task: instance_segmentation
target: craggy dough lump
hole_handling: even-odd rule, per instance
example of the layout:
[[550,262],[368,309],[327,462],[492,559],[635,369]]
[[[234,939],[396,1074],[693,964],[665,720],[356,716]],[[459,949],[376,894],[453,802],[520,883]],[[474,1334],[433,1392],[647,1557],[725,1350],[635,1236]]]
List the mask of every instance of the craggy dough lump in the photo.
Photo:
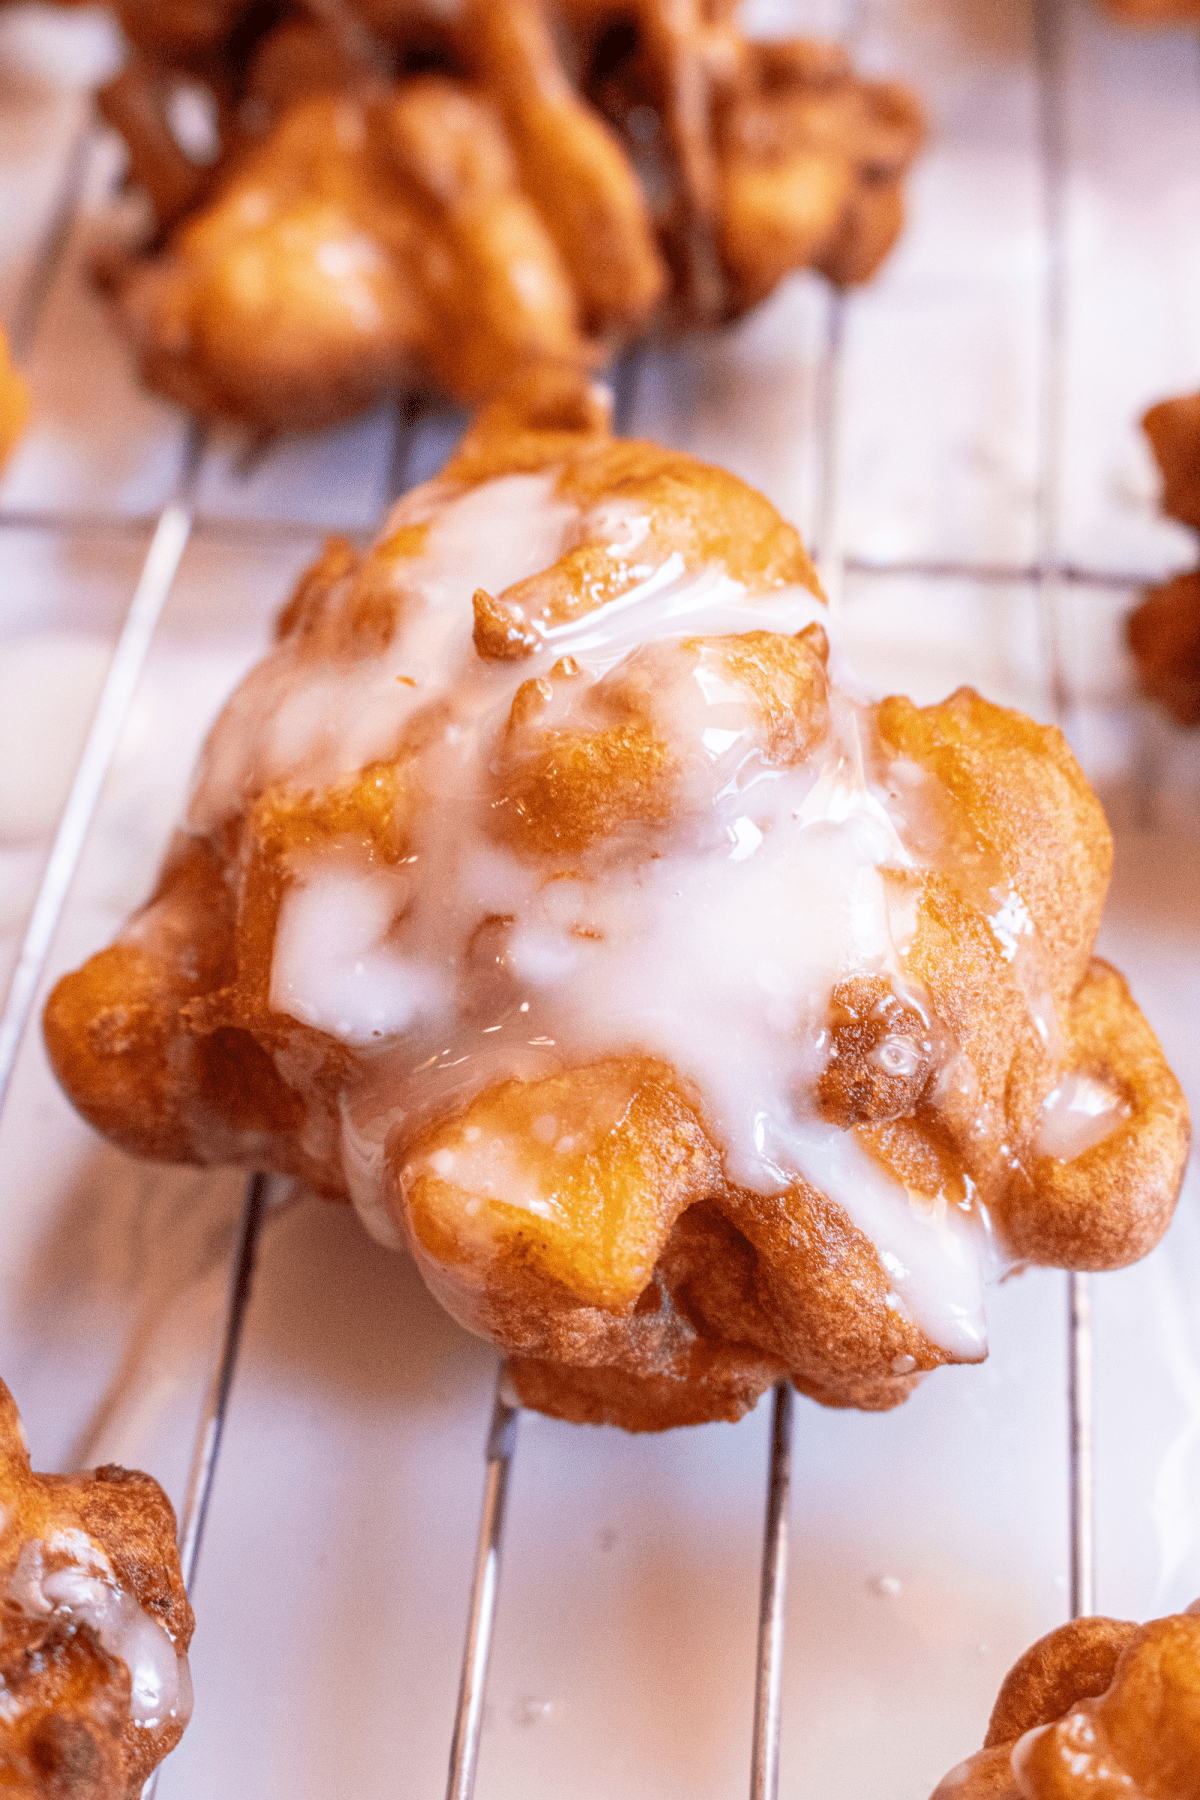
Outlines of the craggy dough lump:
[[[1146,693],[1161,703],[1185,728],[1200,725],[1200,571],[1185,573],[1150,591],[1128,623],[1129,641],[1137,660],[1141,684]],[[1200,532],[1200,394],[1160,403],[1148,411],[1142,422],[1163,477],[1163,512]]]
[[1139,1625],[1100,1617],[1080,1619],[1045,1636],[1020,1659],[1005,1679],[992,1715],[984,1749],[953,1770],[937,1788],[932,1800],[1200,1800],[1200,1620],[1194,1607],[1181,1614]]
[[0,1792],[17,1800],[136,1800],[149,1774],[179,1741],[191,1712],[191,1686],[186,1653],[195,1623],[179,1570],[173,1509],[157,1483],[149,1476],[110,1464],[91,1473],[63,1476],[32,1473],[20,1418],[8,1389],[0,1382]]
[[817,580],[796,533],[758,493],[689,455],[610,437],[603,397],[570,371],[531,378],[481,418],[443,474],[400,501],[369,555],[333,542],[283,612],[277,647],[236,692],[212,732],[157,892],[116,943],[56,987],[44,1023],[54,1069],[79,1110],[117,1143],[151,1158],[278,1168],[355,1205],[377,1236],[411,1248],[431,1288],[460,1321],[505,1348],[525,1403],[568,1417],[645,1428],[737,1416],[783,1373],[823,1402],[883,1409],[904,1399],[923,1370],[985,1356],[982,1281],[1013,1262],[1112,1268],[1146,1253],[1170,1220],[1189,1131],[1181,1093],[1119,973],[1092,956],[1111,858],[1101,809],[1059,733],[962,689],[939,705],[867,704],[837,683]]
[[924,134],[919,107],[903,88],[857,80],[839,47],[806,42],[749,43],[726,0],[424,0],[369,0],[307,12],[281,4],[125,0],[117,7],[135,54],[99,102],[130,145],[130,178],[152,197],[160,236],[135,254],[108,257],[100,273],[147,382],[201,415],[237,419],[266,434],[346,417],[385,394],[431,386],[473,403],[494,396],[518,370],[549,358],[591,367],[646,329],[720,324],[759,303],[789,270],[813,266],[841,284],[866,279],[886,254],[902,225],[901,179]]

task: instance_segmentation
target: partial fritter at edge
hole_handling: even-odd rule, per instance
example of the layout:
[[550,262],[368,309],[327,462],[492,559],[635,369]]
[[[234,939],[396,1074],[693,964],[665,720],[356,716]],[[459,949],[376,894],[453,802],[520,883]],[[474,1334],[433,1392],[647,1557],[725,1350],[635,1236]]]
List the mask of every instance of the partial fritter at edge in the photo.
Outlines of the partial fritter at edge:
[[0,1387],[0,1791],[19,1800],[134,1800],[150,1774],[179,1741],[191,1714],[192,1696],[187,1657],[194,1621],[180,1572],[172,1507],[152,1477],[113,1465],[69,1476],[33,1473],[19,1413],[8,1389]]
[[[117,9],[134,50],[127,68],[100,95],[100,107],[129,143],[131,180],[151,196],[159,229],[138,251],[105,257],[100,276],[146,381],[201,416],[231,418],[263,434],[329,424],[394,393],[429,387],[475,404],[493,397],[519,370],[551,357],[593,367],[645,332],[720,325],[762,301],[788,271],[811,266],[843,284],[868,278],[901,230],[903,177],[924,136],[920,106],[901,86],[858,79],[839,46],[799,40],[753,43],[737,28],[734,5],[682,0],[481,0],[356,3],[315,14],[281,0],[169,6],[122,0]],[[212,143],[183,145],[178,121],[202,94],[212,111]]]
[[940,705],[867,704],[834,677],[818,583],[795,531],[747,485],[688,456],[610,437],[601,396],[568,371],[531,378],[481,418],[443,474],[400,501],[368,556],[334,543],[283,612],[277,647],[236,692],[208,738],[189,811],[154,896],[114,945],[58,985],[46,1010],[46,1043],[65,1090],[96,1127],[140,1156],[282,1169],[357,1207],[376,1236],[411,1248],[431,1288],[460,1321],[504,1347],[523,1401],[562,1416],[644,1429],[737,1416],[783,1373],[826,1404],[888,1408],[935,1365],[984,1357],[983,1281],[1012,1263],[1114,1268],[1147,1252],[1168,1224],[1187,1152],[1184,1098],[1119,974],[1092,955],[1112,854],[1100,807],[1059,733],[962,689]]
[[948,1773],[931,1800],[1098,1800],[1119,1795],[1126,1800],[1195,1800],[1200,1793],[1200,1624],[1199,1601],[1185,1612],[1140,1625],[1103,1617],[1081,1618],[1052,1632],[1032,1646],[1011,1669],[1000,1689],[983,1749]]
[[[1166,708],[1182,727],[1200,727],[1200,570],[1191,570],[1148,590],[1127,625],[1143,691]],[[1160,402],[1145,413],[1142,424],[1162,477],[1162,510],[1167,516],[1200,533],[1200,393]]]

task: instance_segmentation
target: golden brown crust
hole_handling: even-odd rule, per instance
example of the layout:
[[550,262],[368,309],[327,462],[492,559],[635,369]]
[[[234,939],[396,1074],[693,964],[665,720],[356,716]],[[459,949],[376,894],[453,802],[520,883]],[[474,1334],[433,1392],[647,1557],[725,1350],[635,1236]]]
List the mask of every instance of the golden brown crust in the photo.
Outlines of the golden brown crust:
[[937,1788],[932,1800],[1082,1800],[1099,1791],[1153,1795],[1156,1800],[1192,1800],[1200,1761],[1200,1619],[1189,1612],[1142,1625],[1098,1617],[1077,1620],[1045,1636],[1019,1659],[1002,1684],[982,1751],[953,1770]]
[[1022,1800],[1012,1768],[1009,1746],[984,1750],[952,1769],[935,1790],[931,1800]]
[[121,1637],[109,1637],[69,1604],[52,1605],[40,1593],[41,1582],[61,1570],[92,1575],[101,1569],[103,1593],[134,1605],[162,1632],[159,1654],[184,1656],[195,1625],[180,1573],[173,1511],[161,1488],[148,1476],[110,1464],[89,1474],[58,1476],[33,1474],[15,1402],[0,1382],[0,1621],[0,1671],[7,1699],[0,1731],[0,1786],[31,1800],[130,1800],[183,1733],[191,1696],[154,1728],[137,1724],[131,1713],[131,1670],[117,1652]]
[[[615,1047],[563,1049],[556,1034],[529,1031],[477,1080],[432,1091],[405,1085],[431,1064],[460,1068],[445,1036],[355,1046],[311,1011],[272,996],[280,918],[306,868],[344,869],[395,892],[437,847],[438,745],[458,741],[452,691],[384,714],[390,748],[329,779],[253,762],[174,847],[157,894],[116,945],[58,985],[46,1009],[46,1043],[58,1076],[84,1115],[136,1153],[283,1169],[361,1207],[412,1246],[428,1282],[454,1315],[523,1361],[519,1382],[565,1416],[618,1418],[641,1430],[697,1415],[733,1416],[783,1372],[823,1403],[881,1409],[902,1402],[925,1370],[984,1354],[977,1338],[945,1348],[898,1296],[879,1247],[816,1173],[750,1186],[733,1174],[701,1075],[625,1031]],[[714,817],[690,732],[701,673],[763,784],[799,780],[798,803],[846,764],[824,629],[762,630],[760,606],[788,604],[810,618],[817,580],[795,534],[762,498],[727,474],[645,444],[612,441],[597,394],[561,368],[529,377],[477,422],[443,476],[405,500],[370,554],[333,543],[283,612],[277,648],[232,700],[206,751],[202,775],[247,741],[272,743],[279,708],[363,680],[415,685],[399,645],[445,511],[516,475],[567,521],[545,568],[479,600],[460,651],[489,696],[472,801],[458,820],[513,893],[596,893],[669,855],[692,857]],[[1091,957],[1112,851],[1102,813],[1059,734],[964,690],[929,708],[894,699],[854,714],[854,740],[908,835],[871,878],[901,947],[895,967],[831,962],[808,1075],[796,1074],[784,1098],[894,1203],[952,1223],[987,1210],[1013,1257],[1076,1267],[1117,1266],[1148,1249],[1168,1221],[1187,1152],[1187,1109],[1120,977]],[[707,580],[736,580],[751,630],[654,637],[592,671],[543,647],[546,633],[578,625],[672,557]],[[519,1021],[510,904],[487,888],[453,944],[456,993],[487,1034]],[[1081,1154],[1039,1149],[1045,1106],[1065,1070],[1108,1094],[1109,1131]],[[603,941],[583,899],[571,900],[570,943]],[[600,548],[634,520],[646,566]],[[529,664],[493,641],[492,631],[533,638]],[[711,1038],[723,1021],[698,1012],[695,1030]]]
[[[523,367],[554,358],[590,368],[655,322],[690,327],[732,319],[763,299],[790,269],[813,265],[841,284],[869,277],[901,228],[900,182],[924,135],[918,105],[903,89],[857,80],[841,52],[809,43],[753,45],[735,28],[731,10],[663,0],[465,0],[461,6],[356,4],[315,21],[241,4],[147,5],[126,0],[119,10],[136,55],[100,96],[101,111],[129,143],[131,179],[152,197],[161,236],[134,257],[108,256],[98,273],[148,382],[201,415],[232,417],[267,433],[329,423],[398,390],[432,386],[474,403],[494,394]],[[208,92],[216,124],[216,158],[190,156],[174,137],[171,102],[182,79]]]
[[1111,1683],[1120,1654],[1139,1632],[1134,1623],[1099,1617],[1080,1618],[1054,1630],[1033,1644],[1015,1663],[1002,1684],[989,1721],[984,1748],[1013,1743],[1029,1729],[1060,1719],[1079,1700],[1102,1695]]
[[735,1422],[751,1409],[765,1389],[785,1372],[780,1364],[748,1348],[723,1348],[696,1340],[651,1374],[633,1374],[618,1366],[577,1366],[512,1356],[507,1365],[521,1405],[573,1423],[617,1426],[632,1432],[655,1431],[716,1421]]
[[[1050,1155],[1030,1158],[1028,1185],[1014,1183],[1003,1215],[1005,1232],[1015,1255],[1024,1260],[1072,1269],[1112,1268],[1139,1259],[1158,1241],[1167,1225],[1190,1145],[1190,1121],[1183,1093],[1119,972],[1096,957],[1072,997],[1065,1021],[1071,1065],[1119,1092],[1126,1116],[1102,1142],[1068,1161]],[[1122,1220],[1119,1245],[1114,1221]]]

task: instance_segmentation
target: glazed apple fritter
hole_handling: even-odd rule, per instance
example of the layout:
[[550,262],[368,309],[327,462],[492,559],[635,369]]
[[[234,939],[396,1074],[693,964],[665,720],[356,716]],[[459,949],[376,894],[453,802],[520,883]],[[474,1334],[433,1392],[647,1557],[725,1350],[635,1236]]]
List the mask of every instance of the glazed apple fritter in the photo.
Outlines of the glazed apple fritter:
[[1200,1617],[1192,1610],[1139,1625],[1101,1617],[1082,1618],[1045,1636],[1019,1659],[1001,1686],[983,1750],[952,1771],[938,1787],[932,1800],[1100,1800],[1100,1796],[1128,1796],[1130,1800],[1196,1800],[1200,1793]]
[[146,1475],[109,1464],[90,1473],[62,1476],[32,1473],[20,1417],[7,1387],[0,1385],[0,1789],[20,1800],[135,1800],[151,1772],[179,1741],[191,1712],[191,1686],[186,1653],[195,1623],[179,1570],[173,1510],[158,1484]]
[[[733,7],[690,0],[460,0],[458,5],[374,0],[307,13],[284,4],[173,4],[164,8],[127,0],[118,9],[135,54],[101,98],[101,109],[130,145],[130,177],[152,197],[160,236],[137,255],[107,258],[101,277],[147,381],[200,415],[232,418],[267,433],[341,419],[386,394],[430,386],[473,403],[493,395],[520,369],[550,358],[592,367],[648,328],[720,324],[760,302],[789,270],[813,266],[840,283],[867,279],[901,229],[900,182],[923,134],[917,103],[901,88],[857,80],[840,49],[806,42],[752,44],[735,28]],[[213,142],[182,148],[179,105],[205,97]]]
[[235,693],[208,740],[189,811],[153,897],[116,943],[58,985],[46,1010],[46,1040],[61,1083],[88,1120],[136,1155],[283,1169],[357,1208],[379,1237],[410,1246],[430,1286],[460,1321],[504,1347],[526,1404],[639,1429],[737,1415],[783,1373],[825,1403],[883,1408],[903,1400],[923,1370],[985,1356],[982,1280],[1014,1262],[1112,1268],[1148,1251],[1171,1217],[1189,1134],[1182,1096],[1120,975],[1092,955],[1112,854],[1102,812],[1060,734],[963,689],[936,706],[858,701],[837,682],[817,579],[795,531],[749,486],[683,454],[610,437],[601,396],[571,371],[530,378],[483,416],[443,474],[399,502],[369,555],[334,542],[282,614],[277,647]]
[[[1183,727],[1200,726],[1200,573],[1184,573],[1151,590],[1128,621],[1128,633],[1143,691],[1162,704]],[[1142,422],[1163,478],[1162,504],[1165,514],[1200,532],[1200,394],[1159,403],[1147,412]]]

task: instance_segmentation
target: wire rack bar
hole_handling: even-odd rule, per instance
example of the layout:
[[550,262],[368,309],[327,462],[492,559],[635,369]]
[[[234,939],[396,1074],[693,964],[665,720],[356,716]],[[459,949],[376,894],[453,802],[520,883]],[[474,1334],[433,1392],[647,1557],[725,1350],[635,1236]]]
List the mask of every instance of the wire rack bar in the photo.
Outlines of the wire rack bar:
[[785,1379],[774,1386],[771,1441],[761,1580],[755,1708],[750,1792],[751,1800],[776,1800],[779,1780],[779,1750],[788,1557],[788,1510],[794,1402],[792,1383]]
[[[1043,343],[1040,381],[1035,586],[1037,591],[1044,666],[1052,715],[1064,725],[1072,705],[1063,652],[1062,592],[1065,574],[1058,557],[1061,516],[1061,472],[1065,432],[1068,295],[1066,224],[1068,162],[1063,94],[1066,56],[1064,0],[1035,0],[1033,16],[1037,69],[1043,201],[1044,275],[1042,302]],[[1072,1619],[1095,1612],[1095,1490],[1091,1304],[1088,1275],[1068,1273],[1069,1600]]]
[[824,351],[818,368],[815,422],[819,459],[813,522],[813,542],[809,550],[816,564],[833,613],[840,609],[846,561],[841,545],[839,489],[844,350],[848,301],[842,293],[836,291],[829,298]]
[[1065,219],[1067,167],[1063,105],[1063,0],[1034,0],[1034,29],[1037,61],[1043,197],[1044,280],[1042,298],[1042,357],[1040,374],[1036,514],[1036,575],[1043,660],[1051,709],[1059,724],[1065,722],[1071,703],[1062,648],[1061,579],[1057,563],[1061,506],[1060,471],[1064,432],[1066,387],[1065,372],[1067,317]]
[[[844,560],[844,571],[860,576],[892,578],[905,577],[934,581],[944,580],[977,582],[981,584],[1043,587],[1048,578],[1048,569],[1037,561],[1026,564],[974,563],[968,561],[923,559],[877,560],[849,554]],[[1168,580],[1169,571],[1129,571],[1100,569],[1069,563],[1055,563],[1052,574],[1058,587],[1075,586],[1125,591],[1143,588]]]
[[107,675],[33,909],[0,1020],[0,1113],[4,1106],[18,1052],[57,924],[80,858],[90,824],[157,625],[189,538],[192,520],[187,500],[200,453],[201,435],[194,429],[190,432],[180,498],[169,503],[159,518]]
[[627,435],[630,431],[635,417],[641,382],[645,352],[638,347],[629,351],[616,362],[608,377],[613,395],[613,430],[618,435]]
[[[918,558],[878,559],[848,552],[840,559],[843,573],[869,578],[975,582],[983,585],[1040,586],[1048,571],[1037,561],[1010,564],[950,559]],[[325,520],[258,517],[194,511],[190,537],[223,543],[290,544],[337,535],[365,545],[375,535],[372,526]],[[15,507],[0,509],[0,529],[85,536],[102,533],[121,537],[149,537],[157,525],[157,516],[137,513],[97,513]],[[1067,562],[1055,564],[1054,573],[1058,585],[1130,591],[1161,584],[1177,571],[1169,568],[1129,570],[1103,568]],[[388,484],[393,497],[406,489]]]
[[508,1483],[514,1453],[519,1408],[510,1402],[506,1365],[500,1365],[487,1440],[485,1481],[447,1786],[447,1800],[473,1800],[487,1675],[500,1574],[500,1560]]
[[184,1582],[190,1593],[195,1580],[204,1530],[253,1281],[258,1245],[268,1200],[269,1178],[258,1172],[247,1180],[231,1277],[221,1350],[199,1422],[179,1532],[180,1557]]
[[[180,1516],[178,1538],[183,1582],[190,1596],[194,1589],[202,1540],[218,1462],[252,1286],[259,1240],[269,1197],[269,1178],[258,1172],[247,1179],[223,1329],[221,1350],[200,1416],[184,1505]],[[142,1790],[142,1800],[155,1800],[161,1768],[155,1768]]]
[[409,393],[397,400],[393,409],[392,438],[386,482],[385,509],[413,485],[412,476],[418,426],[428,410],[428,402],[417,393]]
[[1073,1272],[1068,1275],[1069,1357],[1068,1384],[1070,1476],[1070,1608],[1072,1619],[1096,1613],[1095,1573],[1095,1481],[1093,1380],[1093,1342],[1090,1279],[1086,1273]]

